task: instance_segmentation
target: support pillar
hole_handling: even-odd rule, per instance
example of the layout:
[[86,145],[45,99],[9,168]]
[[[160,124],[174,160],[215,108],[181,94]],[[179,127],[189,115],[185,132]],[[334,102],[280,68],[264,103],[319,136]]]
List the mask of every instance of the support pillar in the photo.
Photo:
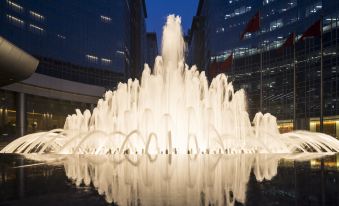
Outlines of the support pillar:
[[308,118],[296,118],[296,130],[308,130],[309,132],[310,128],[310,119]]
[[26,104],[26,95],[23,93],[20,92],[16,94],[16,131],[17,137],[20,137],[25,135],[27,130],[27,123]]

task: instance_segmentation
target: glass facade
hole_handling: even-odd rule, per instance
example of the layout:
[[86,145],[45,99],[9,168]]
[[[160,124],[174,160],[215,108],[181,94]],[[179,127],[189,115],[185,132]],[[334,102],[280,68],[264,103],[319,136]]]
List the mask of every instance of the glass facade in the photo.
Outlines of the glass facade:
[[156,58],[158,54],[157,37],[155,32],[150,32],[148,33],[147,34],[147,51],[146,62],[149,66],[150,68],[154,68],[154,66],[155,58]]
[[[143,46],[138,49],[133,49],[133,41],[144,42],[146,37],[145,24],[146,12],[145,5],[142,0],[138,1],[128,0],[93,0],[83,1],[79,0],[71,1],[64,0],[60,1],[28,0],[4,0],[0,2],[0,35],[32,55],[37,57],[43,62],[39,66],[37,72],[76,81],[110,87],[122,80],[130,76],[132,67],[131,58],[136,55],[140,56],[139,62],[144,62],[144,56]],[[87,74],[76,77],[65,73],[68,72]],[[139,16],[134,15],[135,11],[141,11]],[[93,69],[98,74],[93,76]],[[62,65],[55,62],[63,62]],[[99,81],[105,79],[102,83]]]
[[[26,99],[27,103],[26,107],[27,119],[26,125],[27,127],[27,133],[30,133],[49,130],[57,128],[63,128],[65,119],[67,116],[67,114],[73,114],[77,108],[83,111],[87,108],[91,108],[93,106],[90,104],[53,99],[31,95],[26,95]],[[11,139],[16,136],[16,96],[15,92],[0,90],[0,143],[7,140]]]
[[[131,77],[136,77],[141,73],[146,56],[146,32],[145,19],[147,15],[145,1],[141,0],[54,0],[47,1],[43,0],[0,0],[0,36],[37,58],[39,62],[36,72],[42,74],[62,79],[89,84],[86,86],[97,85],[109,89],[114,89],[119,82]],[[26,133],[29,133],[63,127],[66,115],[74,113],[76,108],[82,111],[94,108],[92,104],[57,99],[57,94],[49,98],[37,95],[24,94]],[[17,106],[17,95],[24,93],[24,89],[14,92],[0,88],[0,145],[3,139],[17,137],[19,125],[16,113],[21,107]],[[47,88],[51,94],[60,90],[53,88]],[[99,99],[101,94],[97,94]]]
[[[324,118],[324,132],[339,137],[339,110],[338,99],[339,47],[338,43],[339,37],[339,1],[325,0],[250,0],[208,1],[200,0],[197,14],[203,24],[202,28],[191,31],[191,40],[203,33],[204,43],[202,52],[190,51],[204,60],[201,68],[206,71],[212,60],[223,61],[233,52],[234,58],[232,67],[228,73],[237,89],[243,88],[246,92],[248,100],[248,109],[251,117],[260,110],[260,101],[262,100],[262,112],[269,112],[278,117],[281,131],[290,131],[293,127],[293,74],[294,46],[282,49],[281,46],[292,32],[297,33],[295,50],[296,70],[296,116],[298,125],[303,125],[298,129],[308,129],[314,131],[319,131],[320,102],[320,81],[321,37],[308,38],[303,41],[298,41],[305,30],[318,20],[322,18],[323,34],[322,38],[323,44]],[[249,21],[259,10],[261,18],[260,31],[253,33],[246,33],[244,40],[240,40],[240,35]],[[190,45],[190,49],[198,46]]]

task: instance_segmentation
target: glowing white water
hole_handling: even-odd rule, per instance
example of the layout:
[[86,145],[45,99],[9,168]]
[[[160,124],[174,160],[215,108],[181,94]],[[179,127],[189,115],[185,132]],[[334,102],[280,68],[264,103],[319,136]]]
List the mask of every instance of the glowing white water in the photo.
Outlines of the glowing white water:
[[327,135],[323,134],[300,131],[284,134],[280,134],[278,130],[275,117],[269,114],[256,113],[252,127],[246,108],[246,99],[244,90],[234,91],[232,83],[227,81],[227,77],[223,74],[218,75],[209,85],[204,72],[199,72],[195,66],[189,69],[184,62],[184,41],[182,35],[180,18],[172,15],[167,18],[167,22],[163,29],[162,56],[156,57],[153,75],[150,69],[146,64],[140,81],[129,79],[127,83],[119,83],[117,90],[106,92],[104,99],[100,99],[92,114],[87,110],[82,113],[78,110],[66,120],[64,128],[47,132],[28,135],[13,141],[0,152],[34,153],[79,154],[101,154],[122,153],[127,150],[131,152],[146,153],[188,153],[210,152],[223,153],[269,153],[318,152],[339,152],[339,141]]
[[247,200],[246,194],[251,193],[247,190],[252,171],[257,182],[260,182],[264,180],[269,181],[277,175],[279,161],[300,160],[309,160],[315,158],[319,158],[319,154],[315,153],[285,154],[266,154],[212,155],[158,155],[152,157],[148,155],[106,155],[102,156],[94,155],[67,155],[63,161],[67,177],[71,179],[77,186],[86,185],[88,186],[93,185],[97,190],[99,194],[104,196],[107,202],[114,202],[119,205],[214,205],[225,205],[229,206],[236,205],[235,202],[245,204]]
[[233,206],[236,202],[244,204],[246,200],[247,185],[249,181],[252,170],[257,181],[270,180],[277,174],[277,166],[281,156],[263,155],[258,154],[252,155],[213,155],[192,157],[188,155],[161,155],[152,161],[147,155],[126,155],[127,159],[116,159],[111,156],[69,156],[63,161],[67,177],[73,180],[75,184],[79,186],[83,184],[89,186],[92,184],[97,189],[99,194],[105,196],[106,201],[110,203],[114,202],[119,205],[153,205],[222,205]]

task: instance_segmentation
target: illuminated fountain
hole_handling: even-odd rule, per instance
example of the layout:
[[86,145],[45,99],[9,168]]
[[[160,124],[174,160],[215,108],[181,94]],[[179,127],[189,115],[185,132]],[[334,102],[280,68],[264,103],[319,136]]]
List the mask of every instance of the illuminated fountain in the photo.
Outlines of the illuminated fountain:
[[325,134],[302,131],[297,131],[283,134],[279,133],[275,117],[269,114],[257,113],[252,123],[246,110],[246,96],[243,90],[235,91],[232,84],[223,73],[215,77],[209,85],[205,72],[199,72],[196,66],[189,68],[184,61],[185,44],[183,39],[180,18],[170,14],[163,31],[162,55],[156,58],[153,73],[146,64],[140,81],[129,79],[127,83],[120,83],[115,91],[109,91],[105,93],[104,98],[99,100],[97,106],[92,112],[76,110],[76,114],[67,117],[64,128],[55,130],[27,135],[14,141],[4,148],[1,152],[8,153],[90,154],[101,154],[144,153],[148,154],[173,153],[183,154],[210,153],[285,153],[308,152],[339,152],[339,141]]

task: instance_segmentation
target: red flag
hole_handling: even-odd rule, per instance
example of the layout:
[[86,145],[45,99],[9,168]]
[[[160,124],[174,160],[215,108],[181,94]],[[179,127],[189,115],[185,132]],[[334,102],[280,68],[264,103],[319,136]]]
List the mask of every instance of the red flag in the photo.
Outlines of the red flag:
[[295,32],[291,33],[282,46],[282,48],[285,48],[293,46],[295,37],[295,33],[293,33]]
[[313,25],[312,25],[303,33],[301,38],[300,39],[301,41],[305,39],[304,38],[308,37],[319,36],[321,35],[321,20],[316,21]]
[[209,69],[209,76],[211,79],[215,77],[217,75],[218,71],[217,72],[218,68],[218,62],[217,64],[216,59],[214,59],[214,61],[210,64]]
[[258,11],[251,19],[247,24],[244,31],[241,35],[240,39],[242,40],[243,39],[245,34],[249,32],[251,33],[254,32],[258,31],[260,28],[260,12]]
[[233,61],[233,51],[229,56],[229,57],[224,60],[221,64],[220,67],[220,71],[221,73],[225,73],[232,65]]
[[290,34],[280,48],[278,48],[277,52],[281,54],[285,48],[287,48],[293,46],[295,37],[295,33],[294,32]]

